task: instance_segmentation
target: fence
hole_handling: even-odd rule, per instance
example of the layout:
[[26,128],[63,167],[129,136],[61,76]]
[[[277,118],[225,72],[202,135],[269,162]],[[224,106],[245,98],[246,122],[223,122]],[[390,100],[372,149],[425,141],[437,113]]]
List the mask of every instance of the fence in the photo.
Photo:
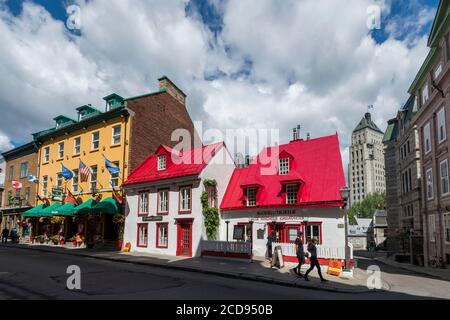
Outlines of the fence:
[[216,241],[210,241],[202,240],[201,243],[202,256],[215,256],[235,258],[240,258],[251,259],[252,255],[252,244],[248,242],[238,242]]
[[[345,246],[339,247],[335,247],[323,245],[317,245],[317,257],[323,259],[338,259],[345,260]],[[296,245],[293,243],[273,243],[272,250],[274,250],[276,246],[280,246],[282,250],[283,256],[292,257],[296,257]],[[353,260],[353,247],[351,243],[349,243],[349,258]],[[304,245],[304,251],[307,252],[307,245]]]

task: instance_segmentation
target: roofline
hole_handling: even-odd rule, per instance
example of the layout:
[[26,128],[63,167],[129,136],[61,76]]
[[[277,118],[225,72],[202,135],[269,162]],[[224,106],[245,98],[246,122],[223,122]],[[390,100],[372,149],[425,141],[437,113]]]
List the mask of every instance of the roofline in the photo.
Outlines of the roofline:
[[186,97],[186,95],[177,85],[172,82],[173,81],[166,76],[164,75],[158,79],[158,81],[165,80],[169,81],[177,90],[181,92],[184,97]]
[[5,152],[1,153],[3,157],[4,157],[7,162],[8,158],[12,157],[16,154],[24,151],[28,149],[34,148],[34,152],[37,152],[38,149],[34,141],[32,141],[30,142],[25,144],[10,150]]
[[[225,207],[221,206],[220,209],[222,211],[253,211],[262,209],[275,208],[295,209],[309,207],[341,207],[345,204],[343,200],[330,200],[328,201],[306,202],[295,205],[278,204],[278,205],[271,204],[267,205],[261,205],[250,207],[243,206],[235,207]],[[225,198],[225,194],[224,196],[223,198]]]
[[125,98],[124,101],[127,101],[142,98],[150,96],[157,95],[163,93],[167,93],[167,90],[165,89],[161,89],[160,91],[149,93],[132,97],[128,98]]

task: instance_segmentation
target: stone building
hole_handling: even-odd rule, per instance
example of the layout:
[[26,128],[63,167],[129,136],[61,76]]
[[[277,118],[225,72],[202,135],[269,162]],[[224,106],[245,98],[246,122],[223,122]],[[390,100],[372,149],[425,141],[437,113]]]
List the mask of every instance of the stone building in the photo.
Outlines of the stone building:
[[362,201],[368,195],[374,193],[385,193],[385,187],[384,158],[384,152],[382,143],[383,137],[383,133],[372,120],[370,113],[366,113],[352,133],[351,145],[349,154],[350,158],[349,165],[349,176],[348,180],[350,188],[350,205]]

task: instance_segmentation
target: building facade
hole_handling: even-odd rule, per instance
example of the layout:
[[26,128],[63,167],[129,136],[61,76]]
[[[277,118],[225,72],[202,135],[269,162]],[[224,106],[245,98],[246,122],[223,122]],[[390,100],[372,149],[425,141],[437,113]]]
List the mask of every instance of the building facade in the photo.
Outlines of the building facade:
[[351,145],[349,155],[350,155],[348,172],[349,176],[348,181],[350,189],[350,206],[355,203],[362,201],[367,195],[375,193],[384,193],[386,189],[385,184],[384,159],[384,150],[382,142],[383,138],[383,133],[372,120],[370,113],[366,113],[352,133]]
[[[2,206],[2,230],[5,226],[10,230],[15,227],[19,232],[21,216],[23,212],[35,206],[36,198],[37,184],[29,181],[29,175],[37,175],[38,165],[38,157],[37,153],[38,149],[34,142],[31,142],[14,149],[3,153],[6,168]],[[21,184],[21,188],[17,188],[16,182]]]
[[[2,208],[3,200],[3,195],[5,179],[6,161],[2,155],[0,155],[0,208]],[[1,222],[1,215],[0,217],[0,224]]]
[[235,166],[232,157],[223,142],[188,150],[184,150],[180,152],[163,145],[137,168],[130,175],[124,186],[126,193],[126,218],[124,238],[124,243],[131,243],[131,252],[141,252],[190,257],[201,255],[200,242],[208,238],[204,222],[202,197],[205,191],[208,198],[208,207],[217,209],[227,186]]
[[[345,186],[345,180],[338,139],[337,135],[308,140],[295,138],[290,143],[264,149],[248,167],[235,169],[221,204],[221,222],[220,239],[251,243],[252,255],[262,257],[267,256],[267,237],[275,232],[277,243],[291,244],[296,240],[298,231],[302,231],[304,243],[315,238],[320,246],[345,249],[345,219],[344,202],[340,195],[341,188]],[[276,163],[276,171],[266,172],[268,162],[261,159],[266,155],[270,155],[271,163]]]

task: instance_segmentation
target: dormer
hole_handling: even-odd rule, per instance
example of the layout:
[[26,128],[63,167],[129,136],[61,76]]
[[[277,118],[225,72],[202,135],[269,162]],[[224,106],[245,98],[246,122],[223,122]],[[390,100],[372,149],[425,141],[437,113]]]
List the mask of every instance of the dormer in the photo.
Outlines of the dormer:
[[101,114],[101,112],[95,108],[90,104],[87,104],[76,109],[78,112],[78,120],[79,122],[91,117],[94,116]]
[[107,96],[102,99],[105,100],[106,104],[106,112],[110,111],[114,109],[120,108],[124,106],[124,98],[114,93],[112,94]]
[[179,156],[179,153],[175,150],[171,148],[164,145],[160,145],[160,147],[155,151],[156,161],[155,165],[156,167],[156,171],[164,171],[168,169],[173,163],[172,155]]
[[62,115],[58,116],[53,119],[55,122],[55,129],[59,129],[67,126],[73,124],[77,123],[78,122],[66,116]]
[[290,172],[294,167],[294,158],[291,154],[284,150],[279,154],[278,161],[278,174],[281,175],[288,175]]
[[243,194],[242,199],[244,206],[249,207],[255,207],[259,205],[261,205],[261,197],[263,186],[257,182],[255,183],[242,184],[241,186]]

